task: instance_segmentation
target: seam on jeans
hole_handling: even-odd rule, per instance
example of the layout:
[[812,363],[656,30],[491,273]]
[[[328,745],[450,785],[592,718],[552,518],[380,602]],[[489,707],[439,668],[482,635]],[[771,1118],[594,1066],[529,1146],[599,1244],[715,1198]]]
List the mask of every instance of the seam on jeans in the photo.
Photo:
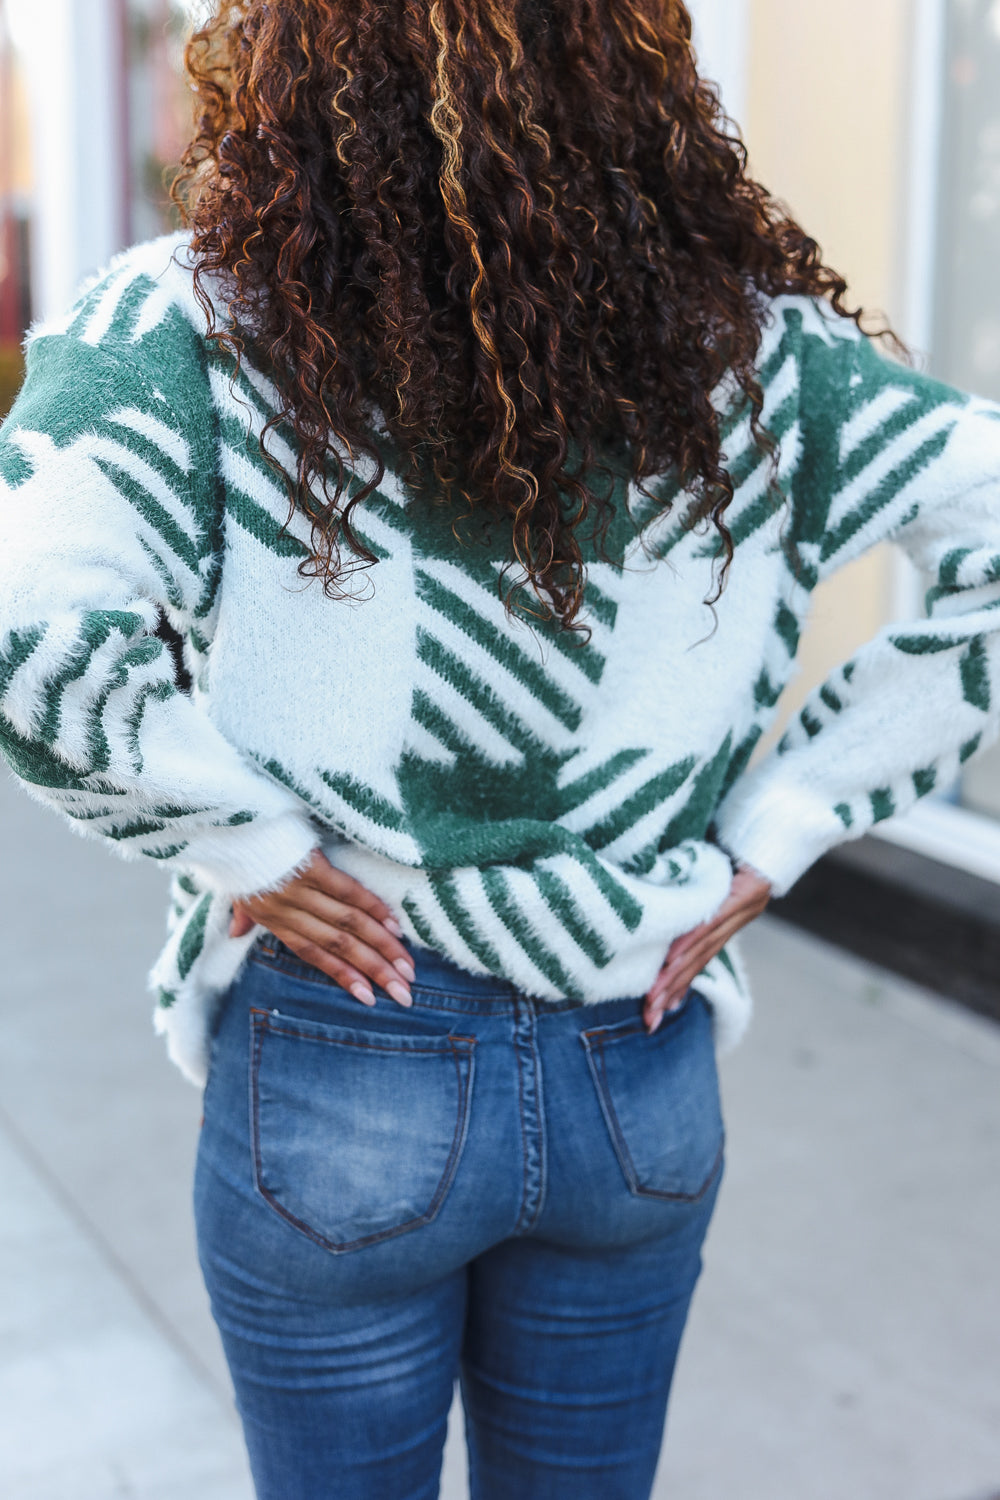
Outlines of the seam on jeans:
[[[344,987],[321,970],[294,955],[288,955],[259,941],[257,946],[251,949],[248,961],[266,970],[283,972],[304,982],[341,990],[348,994]],[[415,987],[422,993],[459,1002],[467,1001],[469,1013],[478,1013],[486,1002],[510,1007],[514,1004],[513,986],[503,987],[477,1001],[476,997],[463,992],[436,985],[417,982]]]
[[[457,1171],[459,1161],[465,1146],[471,1114],[471,1098],[475,1067],[475,1039],[467,1038],[453,1038],[457,1040],[468,1041],[472,1043],[468,1049],[460,1049],[452,1047],[453,1058],[455,1062],[459,1091],[459,1119],[449,1159],[445,1169],[444,1177],[446,1184],[441,1196],[450,1189],[452,1179]],[[467,1058],[468,1064],[463,1088],[462,1065],[462,1058]]]
[[254,1007],[250,1013],[265,1017],[268,1029],[276,1034],[287,1036],[293,1039],[322,1045],[351,1046],[366,1050],[405,1053],[443,1054],[456,1041],[469,1044],[470,1048],[475,1045],[476,1038],[449,1033],[435,1039],[420,1039],[410,1044],[409,1038],[400,1038],[407,1045],[393,1044],[385,1033],[374,1039],[315,1036],[303,1030],[275,1025],[270,1012]]
[[[529,999],[526,1007],[524,1001],[519,1002],[515,1024],[514,1050],[518,1071],[518,1101],[521,1126],[523,1171],[521,1203],[513,1234],[527,1233],[537,1222],[544,1203],[545,1181],[545,1155],[544,1126],[541,1112],[540,1075],[540,1059],[537,1046],[537,1027],[534,1009]],[[522,1023],[526,1014],[531,1023],[529,1037],[532,1055],[537,1065],[533,1071],[534,1081],[535,1112],[538,1124],[536,1150],[540,1163],[537,1174],[538,1180],[535,1191],[537,1201],[534,1210],[529,1212],[531,1188],[531,1169],[524,1087],[525,1074],[521,1056],[523,1044]]]
[[522,1153],[522,1187],[521,1202],[513,1232],[515,1234],[521,1231],[528,1190],[528,1162],[527,1139],[523,1092],[523,1072],[518,1037],[522,1006],[520,1002],[515,1002],[514,1032],[513,1047],[517,1070],[518,1086],[518,1104]]
[[257,1191],[264,1195],[260,1179],[259,1128],[259,1097],[257,1085],[260,1045],[263,1032],[258,1026],[256,1018],[261,1012],[252,1010],[249,1017],[251,1034],[251,1043],[249,1055],[249,1064],[248,1091],[251,1134],[250,1138],[254,1185]]
[[[600,1106],[621,1168],[630,1192],[635,1196],[653,1198],[661,1201],[695,1203],[706,1195],[722,1163],[725,1143],[724,1136],[705,1181],[692,1193],[673,1192],[645,1187],[639,1184],[634,1162],[614,1106],[606,1069],[604,1041],[599,1029],[592,1033],[580,1033],[597,1093]],[[596,1060],[590,1042],[589,1037],[596,1037]]]
[[535,1061],[535,1071],[536,1085],[535,1089],[538,1126],[538,1147],[540,1162],[538,1204],[529,1227],[537,1223],[544,1208],[547,1194],[547,1139],[541,1058],[538,1043],[537,1021],[532,1030],[532,1049]]
[[[583,1031],[579,1034],[588,1041],[605,1037],[627,1037],[645,1031],[645,1024],[641,1016],[631,1019],[631,1025],[628,1021],[607,1023]],[[664,1013],[660,1029],[661,1035],[665,1035],[668,1030],[686,1017],[691,1001],[699,996],[693,987],[689,987],[683,998],[683,1003],[676,1010]]]
[[[260,1141],[259,1094],[259,1071],[263,1036],[267,1030],[281,1030],[272,1025],[270,1012],[255,1008],[250,1012],[254,1040],[251,1055],[251,1101],[253,1174],[255,1188],[276,1213],[312,1241],[334,1255],[363,1248],[429,1223],[438,1213],[457,1170],[458,1160],[466,1139],[473,1073],[475,1038],[449,1037],[449,1041],[471,1042],[468,1050],[451,1045],[449,1049],[456,1071],[458,1090],[458,1114],[451,1148],[433,1198],[426,1210],[401,1224],[346,1242],[332,1241],[287,1209],[263,1183]],[[304,1039],[297,1033],[282,1033]],[[463,1075],[463,1061],[467,1063]]]
[[[640,1019],[627,1026],[622,1024],[620,1028],[615,1030],[615,1035],[628,1037],[646,1029],[643,1023]],[[601,1039],[608,1029],[606,1025],[580,1032],[581,1038],[588,1042],[592,1039]]]

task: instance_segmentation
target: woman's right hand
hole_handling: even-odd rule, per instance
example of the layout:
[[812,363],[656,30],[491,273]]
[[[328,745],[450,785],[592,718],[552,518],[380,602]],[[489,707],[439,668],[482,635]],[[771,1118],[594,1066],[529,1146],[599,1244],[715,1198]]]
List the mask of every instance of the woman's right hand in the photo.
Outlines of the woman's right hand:
[[408,952],[400,941],[401,930],[387,905],[347,874],[333,867],[318,848],[307,867],[278,890],[234,901],[229,936],[245,936],[255,924],[262,925],[306,963],[322,971],[367,1006],[377,1003],[372,986],[377,984],[402,1007],[413,1004],[409,986],[416,974]]

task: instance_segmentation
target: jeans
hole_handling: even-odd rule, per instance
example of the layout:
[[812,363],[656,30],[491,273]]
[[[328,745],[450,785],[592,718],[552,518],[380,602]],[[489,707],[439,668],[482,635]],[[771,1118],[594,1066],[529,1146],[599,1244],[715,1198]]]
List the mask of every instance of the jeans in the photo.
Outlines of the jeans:
[[233,1380],[259,1500],[434,1500],[455,1378],[464,1404],[472,1500],[646,1500],[653,1484],[675,1360],[722,1171],[723,1130],[708,1006],[694,990],[652,1037],[644,1031],[639,998],[596,1003],[537,1001],[500,981],[473,976],[425,950],[411,950],[417,973],[410,1011],[383,997],[369,1010],[269,935],[259,942],[227,995],[215,1033],[195,1182],[199,1256]]

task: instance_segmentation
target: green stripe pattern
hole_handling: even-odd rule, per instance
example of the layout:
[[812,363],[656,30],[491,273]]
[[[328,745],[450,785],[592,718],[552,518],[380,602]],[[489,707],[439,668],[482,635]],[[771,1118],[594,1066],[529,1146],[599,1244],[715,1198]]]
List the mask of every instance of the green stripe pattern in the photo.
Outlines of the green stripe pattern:
[[[723,799],[743,785],[793,669],[814,587],[885,536],[910,542],[929,578],[929,618],[889,630],[808,697],[771,758],[816,799],[834,836],[853,836],[944,786],[995,731],[1000,528],[924,526],[933,507],[958,503],[977,480],[967,425],[997,413],[884,357],[851,325],[801,298],[778,299],[759,364],[773,456],[757,447],[746,409],[720,397],[720,432],[736,495],[726,519],[735,549],[729,587],[712,614],[703,607],[720,554],[715,533],[689,523],[691,500],[666,476],[655,486],[659,509],[615,486],[616,514],[601,548],[586,539],[585,636],[562,634],[523,604],[504,609],[510,563],[496,543],[470,542],[443,507],[405,492],[393,443],[384,442],[385,480],[357,512],[356,529],[377,563],[321,618],[299,568],[310,552],[310,517],[291,508],[279,467],[294,460],[290,424],[270,426],[275,394],[247,356],[238,370],[203,336],[182,270],[158,273],[142,246],[89,288],[60,330],[42,330],[30,343],[28,380],[0,434],[0,501],[6,514],[45,517],[59,579],[78,567],[80,607],[61,581],[64,607],[0,606],[0,747],[15,772],[82,828],[119,848],[173,867],[171,959],[160,987],[164,1009],[182,1007],[225,923],[196,869],[193,848],[238,849],[250,826],[284,806],[392,865],[401,909],[418,941],[540,994],[593,996],[635,944],[656,941],[655,923],[720,869],[712,835]],[[247,635],[248,681],[286,690],[301,733],[277,735],[254,697],[240,741],[246,779],[222,797],[216,767],[171,779],[161,764],[164,737],[184,742],[194,719],[154,620],[159,608],[180,634],[197,710],[210,705],[217,666],[226,586]],[[896,705],[933,697],[936,736],[877,740],[862,772],[851,748]],[[58,497],[98,494],[103,521],[75,555],[59,553]],[[242,601],[258,600],[283,612],[269,637]],[[715,964],[720,984],[739,982],[736,966]]]

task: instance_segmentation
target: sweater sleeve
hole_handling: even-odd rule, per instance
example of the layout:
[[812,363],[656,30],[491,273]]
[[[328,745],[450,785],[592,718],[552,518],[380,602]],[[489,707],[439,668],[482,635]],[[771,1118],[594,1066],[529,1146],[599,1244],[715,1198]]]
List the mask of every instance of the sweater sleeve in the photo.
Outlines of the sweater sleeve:
[[[198,703],[175,685],[171,653],[155,633],[161,611],[185,640],[190,660],[205,669],[216,602],[222,549],[211,416],[204,373],[182,344],[155,370],[139,351],[89,341],[71,331],[37,335],[28,345],[26,382],[0,433],[0,751],[29,791],[67,817],[78,831],[103,841],[125,857],[142,857],[192,874],[201,886],[224,896],[246,895],[277,886],[308,858],[319,837],[301,803],[237,751]],[[187,387],[192,399],[183,413],[163,393]],[[204,408],[199,421],[193,403],[200,388]]]
[[[827,849],[912,806],[919,797],[951,784],[965,761],[997,736],[1000,725],[1000,406],[967,396],[882,357],[866,339],[857,338],[851,351],[842,343],[817,359],[827,375],[814,386],[815,408],[809,411],[810,384],[803,381],[802,445],[795,484],[793,571],[815,583],[878,542],[889,538],[901,545],[929,583],[926,619],[886,627],[811,695],[775,750],[736,783],[716,814],[716,834],[723,848],[768,876],[779,896]],[[829,373],[840,370],[838,390]]]

